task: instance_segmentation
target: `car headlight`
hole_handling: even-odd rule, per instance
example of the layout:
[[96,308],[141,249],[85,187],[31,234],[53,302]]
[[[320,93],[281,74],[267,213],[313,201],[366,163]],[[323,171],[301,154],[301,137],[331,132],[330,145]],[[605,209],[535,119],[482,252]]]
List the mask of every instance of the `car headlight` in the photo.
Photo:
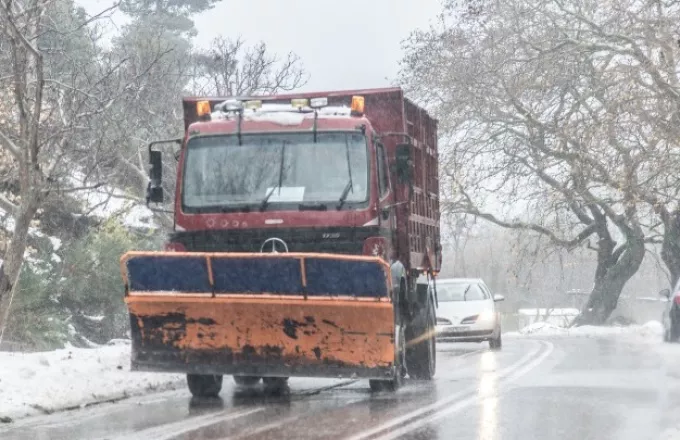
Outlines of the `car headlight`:
[[485,322],[491,321],[495,319],[495,315],[494,311],[490,310],[485,310],[479,314],[478,321],[487,321]]

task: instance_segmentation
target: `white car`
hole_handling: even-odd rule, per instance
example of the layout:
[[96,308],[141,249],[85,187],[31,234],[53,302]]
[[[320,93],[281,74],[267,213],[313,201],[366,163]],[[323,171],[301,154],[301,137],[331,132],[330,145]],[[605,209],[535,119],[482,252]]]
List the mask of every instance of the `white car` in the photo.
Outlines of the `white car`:
[[495,303],[504,300],[503,295],[492,295],[489,289],[481,279],[452,278],[454,279],[439,279],[436,283],[437,298],[438,302],[436,331],[437,339],[449,341],[472,342],[488,341],[491,349],[500,350],[502,345],[500,314],[496,309]]

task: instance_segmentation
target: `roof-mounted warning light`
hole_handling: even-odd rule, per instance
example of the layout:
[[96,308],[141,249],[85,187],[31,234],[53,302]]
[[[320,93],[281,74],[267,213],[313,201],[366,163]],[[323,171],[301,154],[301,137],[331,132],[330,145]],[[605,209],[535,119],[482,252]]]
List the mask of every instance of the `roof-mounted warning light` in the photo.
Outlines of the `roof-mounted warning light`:
[[351,107],[351,115],[354,116],[363,116],[364,113],[365,101],[363,96],[352,96]]
[[196,110],[199,120],[205,121],[210,119],[211,113],[211,109],[210,102],[206,100],[196,101]]
[[254,110],[256,110],[262,108],[262,100],[252,100],[250,101],[246,101],[243,105],[245,109]]
[[230,99],[220,104],[220,110],[224,112],[238,112],[242,111],[243,107],[243,103],[239,100],[235,99]]
[[309,106],[309,102],[308,99],[304,98],[296,98],[291,100],[291,106],[301,111],[304,108]]
[[318,97],[316,98],[312,98],[310,101],[310,107],[316,109],[327,106],[328,104],[328,98],[326,97]]

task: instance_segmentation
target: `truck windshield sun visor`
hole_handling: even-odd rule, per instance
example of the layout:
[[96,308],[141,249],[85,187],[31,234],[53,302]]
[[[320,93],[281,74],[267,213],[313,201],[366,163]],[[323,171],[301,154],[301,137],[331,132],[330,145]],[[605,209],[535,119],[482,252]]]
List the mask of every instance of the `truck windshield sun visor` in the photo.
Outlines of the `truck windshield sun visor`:
[[369,158],[366,138],[363,134],[355,132],[319,132],[315,143],[308,133],[271,133],[243,134],[241,146],[234,135],[197,136],[191,138],[187,145],[182,184],[182,205],[184,212],[223,212],[227,209],[247,207],[254,210],[266,210],[270,204],[276,204],[276,209],[297,210],[301,207],[331,205],[366,204],[369,196]]

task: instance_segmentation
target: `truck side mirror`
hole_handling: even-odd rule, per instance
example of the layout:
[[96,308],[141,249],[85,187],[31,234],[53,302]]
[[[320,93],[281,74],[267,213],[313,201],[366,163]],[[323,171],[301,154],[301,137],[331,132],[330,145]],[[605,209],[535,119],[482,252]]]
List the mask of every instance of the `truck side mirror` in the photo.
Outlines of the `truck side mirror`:
[[659,295],[668,299],[670,298],[670,289],[666,288],[659,292]]
[[412,181],[411,156],[411,144],[398,144],[396,147],[396,174],[398,179],[400,183],[409,183]]
[[150,173],[150,180],[147,189],[147,205],[149,202],[158,203],[162,203],[164,199],[163,195],[162,180],[162,155],[161,151],[155,151],[153,150],[149,152]]

